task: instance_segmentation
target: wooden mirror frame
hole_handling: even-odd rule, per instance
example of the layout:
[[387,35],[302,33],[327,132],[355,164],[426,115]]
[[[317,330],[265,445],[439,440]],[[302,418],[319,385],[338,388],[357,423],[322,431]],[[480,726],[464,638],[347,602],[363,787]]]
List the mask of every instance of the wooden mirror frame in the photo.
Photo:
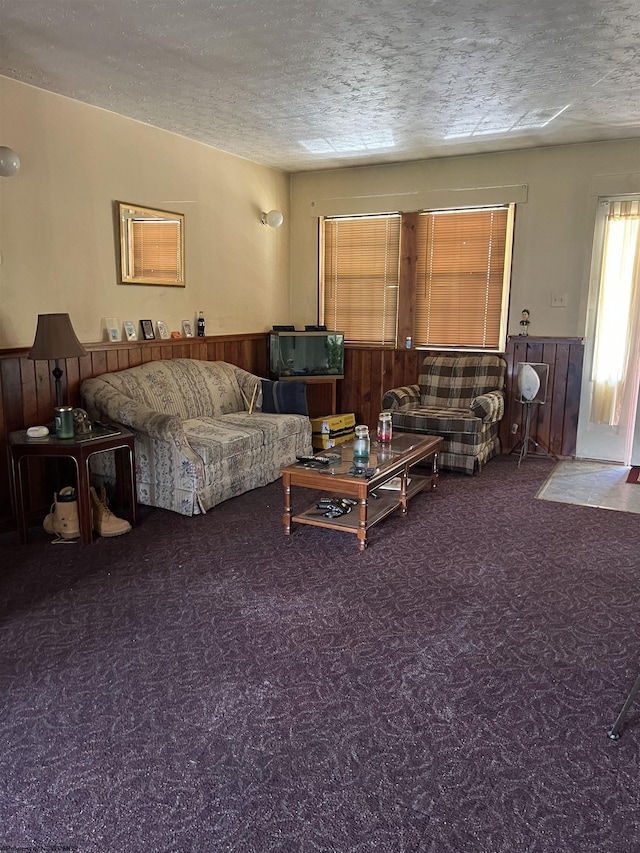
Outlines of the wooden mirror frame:
[[[149,208],[121,202],[116,202],[118,221],[120,252],[120,283],[185,287],[184,241],[185,214],[158,209]],[[145,238],[147,242],[147,257],[143,259],[142,254]],[[166,225],[166,234],[159,235],[157,227]],[[150,259],[148,250],[150,246],[152,251]]]

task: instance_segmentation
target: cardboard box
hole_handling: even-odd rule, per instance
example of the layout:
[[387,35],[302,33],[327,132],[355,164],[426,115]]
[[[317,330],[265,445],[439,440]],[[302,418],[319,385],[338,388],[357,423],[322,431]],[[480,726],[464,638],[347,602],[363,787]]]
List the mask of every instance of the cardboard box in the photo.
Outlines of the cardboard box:
[[312,441],[314,449],[328,449],[354,438],[355,432],[355,413],[350,413],[346,414],[325,416],[311,419],[312,431]]

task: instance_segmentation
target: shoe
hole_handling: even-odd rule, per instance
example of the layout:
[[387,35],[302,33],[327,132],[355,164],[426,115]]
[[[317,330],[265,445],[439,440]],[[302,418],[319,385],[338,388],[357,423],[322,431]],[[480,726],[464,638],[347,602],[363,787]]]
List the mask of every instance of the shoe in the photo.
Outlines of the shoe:
[[99,497],[94,487],[90,487],[92,520],[93,530],[103,537],[112,537],[122,535],[131,531],[131,526],[129,522],[114,515],[107,505],[105,488],[103,486]]
[[53,534],[62,539],[69,540],[80,538],[79,521],[77,499],[75,487],[65,487],[55,494],[50,513],[46,516],[43,522],[44,529],[48,534]]

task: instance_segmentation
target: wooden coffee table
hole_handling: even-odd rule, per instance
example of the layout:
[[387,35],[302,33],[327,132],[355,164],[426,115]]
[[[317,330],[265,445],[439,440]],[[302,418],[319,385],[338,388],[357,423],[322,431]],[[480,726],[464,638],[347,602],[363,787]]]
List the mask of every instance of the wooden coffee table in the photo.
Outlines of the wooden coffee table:
[[[306,467],[299,462],[282,468],[284,495],[284,509],[283,522],[285,535],[291,535],[291,521],[356,534],[360,551],[367,547],[367,533],[370,528],[398,509],[406,516],[408,499],[426,488],[436,490],[438,477],[437,458],[443,439],[439,437],[395,432],[392,441],[382,446],[376,439],[371,442],[371,451],[367,466],[376,470],[371,478],[348,473],[353,464],[353,442],[348,442],[330,450],[315,454],[321,456],[335,456],[330,465],[321,469]],[[333,518],[325,517],[315,503],[294,515],[292,509],[292,486],[322,491],[338,496],[356,499],[358,504],[349,513]],[[398,478],[398,489],[382,488]],[[423,469],[414,468],[419,463],[428,463]]]

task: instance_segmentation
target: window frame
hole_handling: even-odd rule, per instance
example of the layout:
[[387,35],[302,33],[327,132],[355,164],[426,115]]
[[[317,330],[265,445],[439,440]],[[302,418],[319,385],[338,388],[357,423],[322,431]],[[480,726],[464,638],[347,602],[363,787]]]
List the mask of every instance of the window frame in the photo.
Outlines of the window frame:
[[[393,263],[397,275],[387,269],[387,243],[381,248],[379,260],[385,266],[375,278],[381,286],[377,295],[386,306],[388,299],[387,291],[391,290],[395,291],[395,310],[390,317],[385,313],[381,319],[379,336],[373,334],[373,325],[368,340],[362,339],[356,342],[365,346],[392,347],[397,339],[397,318],[399,281],[401,273],[402,231],[402,214],[396,211],[384,213],[320,217],[319,222],[319,235],[320,239],[319,266],[318,313],[323,325],[332,326],[333,322],[326,315],[328,299],[326,292],[328,279],[327,264],[327,245],[325,225],[327,221],[346,224],[358,220],[371,222],[373,229],[375,223],[397,221],[398,229],[397,250],[397,256]],[[347,340],[347,330],[339,318],[335,324],[345,335],[345,343]],[[348,286],[344,286],[347,297],[350,295]],[[393,339],[387,333],[392,331]],[[359,269],[360,277],[363,271]]]
[[[437,209],[420,212],[419,217],[431,218],[432,222],[436,222],[439,216],[445,217],[459,213],[471,217],[475,214],[491,214],[496,211],[505,211],[504,234],[504,250],[498,262],[502,267],[501,281],[498,286],[498,277],[492,274],[492,227],[487,231],[478,230],[470,233],[469,237],[477,237],[479,244],[487,240],[486,255],[484,247],[476,248],[475,256],[476,265],[470,268],[445,270],[444,275],[451,279],[450,291],[452,299],[456,291],[460,294],[462,279],[469,276],[480,284],[476,288],[477,304],[483,297],[485,302],[493,296],[494,303],[499,300],[499,307],[492,312],[486,308],[483,317],[483,334],[485,338],[492,336],[487,330],[487,319],[489,315],[496,321],[495,343],[468,342],[458,343],[429,340],[423,341],[417,340],[416,332],[419,296],[418,287],[423,281],[418,281],[419,262],[416,263],[415,300],[415,312],[413,317],[414,341],[418,347],[443,349],[485,351],[491,352],[503,351],[506,344],[510,289],[515,211],[515,203],[468,207]],[[462,266],[466,264],[460,251],[456,257]],[[473,324],[467,317],[465,323],[470,334]],[[496,237],[502,233],[502,224],[497,222]],[[439,238],[442,243],[447,239]],[[440,244],[437,250],[442,251]],[[444,330],[450,334],[452,330]],[[432,281],[438,278],[434,275]],[[494,314],[499,309],[499,315]]]
[[144,207],[116,201],[116,206],[119,225],[120,273],[119,283],[124,285],[135,284],[185,287],[185,214]]
[[[318,217],[318,318],[324,323],[325,301],[325,222],[341,219],[363,219],[368,217],[399,216],[401,221],[396,334],[395,343],[379,344],[364,340],[353,340],[348,337],[348,330],[343,328],[346,343],[351,346],[390,348],[400,348],[406,339],[410,338],[414,348],[460,351],[502,352],[506,345],[512,272],[513,247],[515,228],[516,202],[475,205],[452,208],[437,208],[414,211],[397,211],[384,213],[334,216],[329,215]],[[414,333],[416,309],[418,256],[417,252],[419,216],[426,214],[499,210],[507,210],[498,339],[496,345],[483,346],[476,344],[445,345],[416,343]]]

